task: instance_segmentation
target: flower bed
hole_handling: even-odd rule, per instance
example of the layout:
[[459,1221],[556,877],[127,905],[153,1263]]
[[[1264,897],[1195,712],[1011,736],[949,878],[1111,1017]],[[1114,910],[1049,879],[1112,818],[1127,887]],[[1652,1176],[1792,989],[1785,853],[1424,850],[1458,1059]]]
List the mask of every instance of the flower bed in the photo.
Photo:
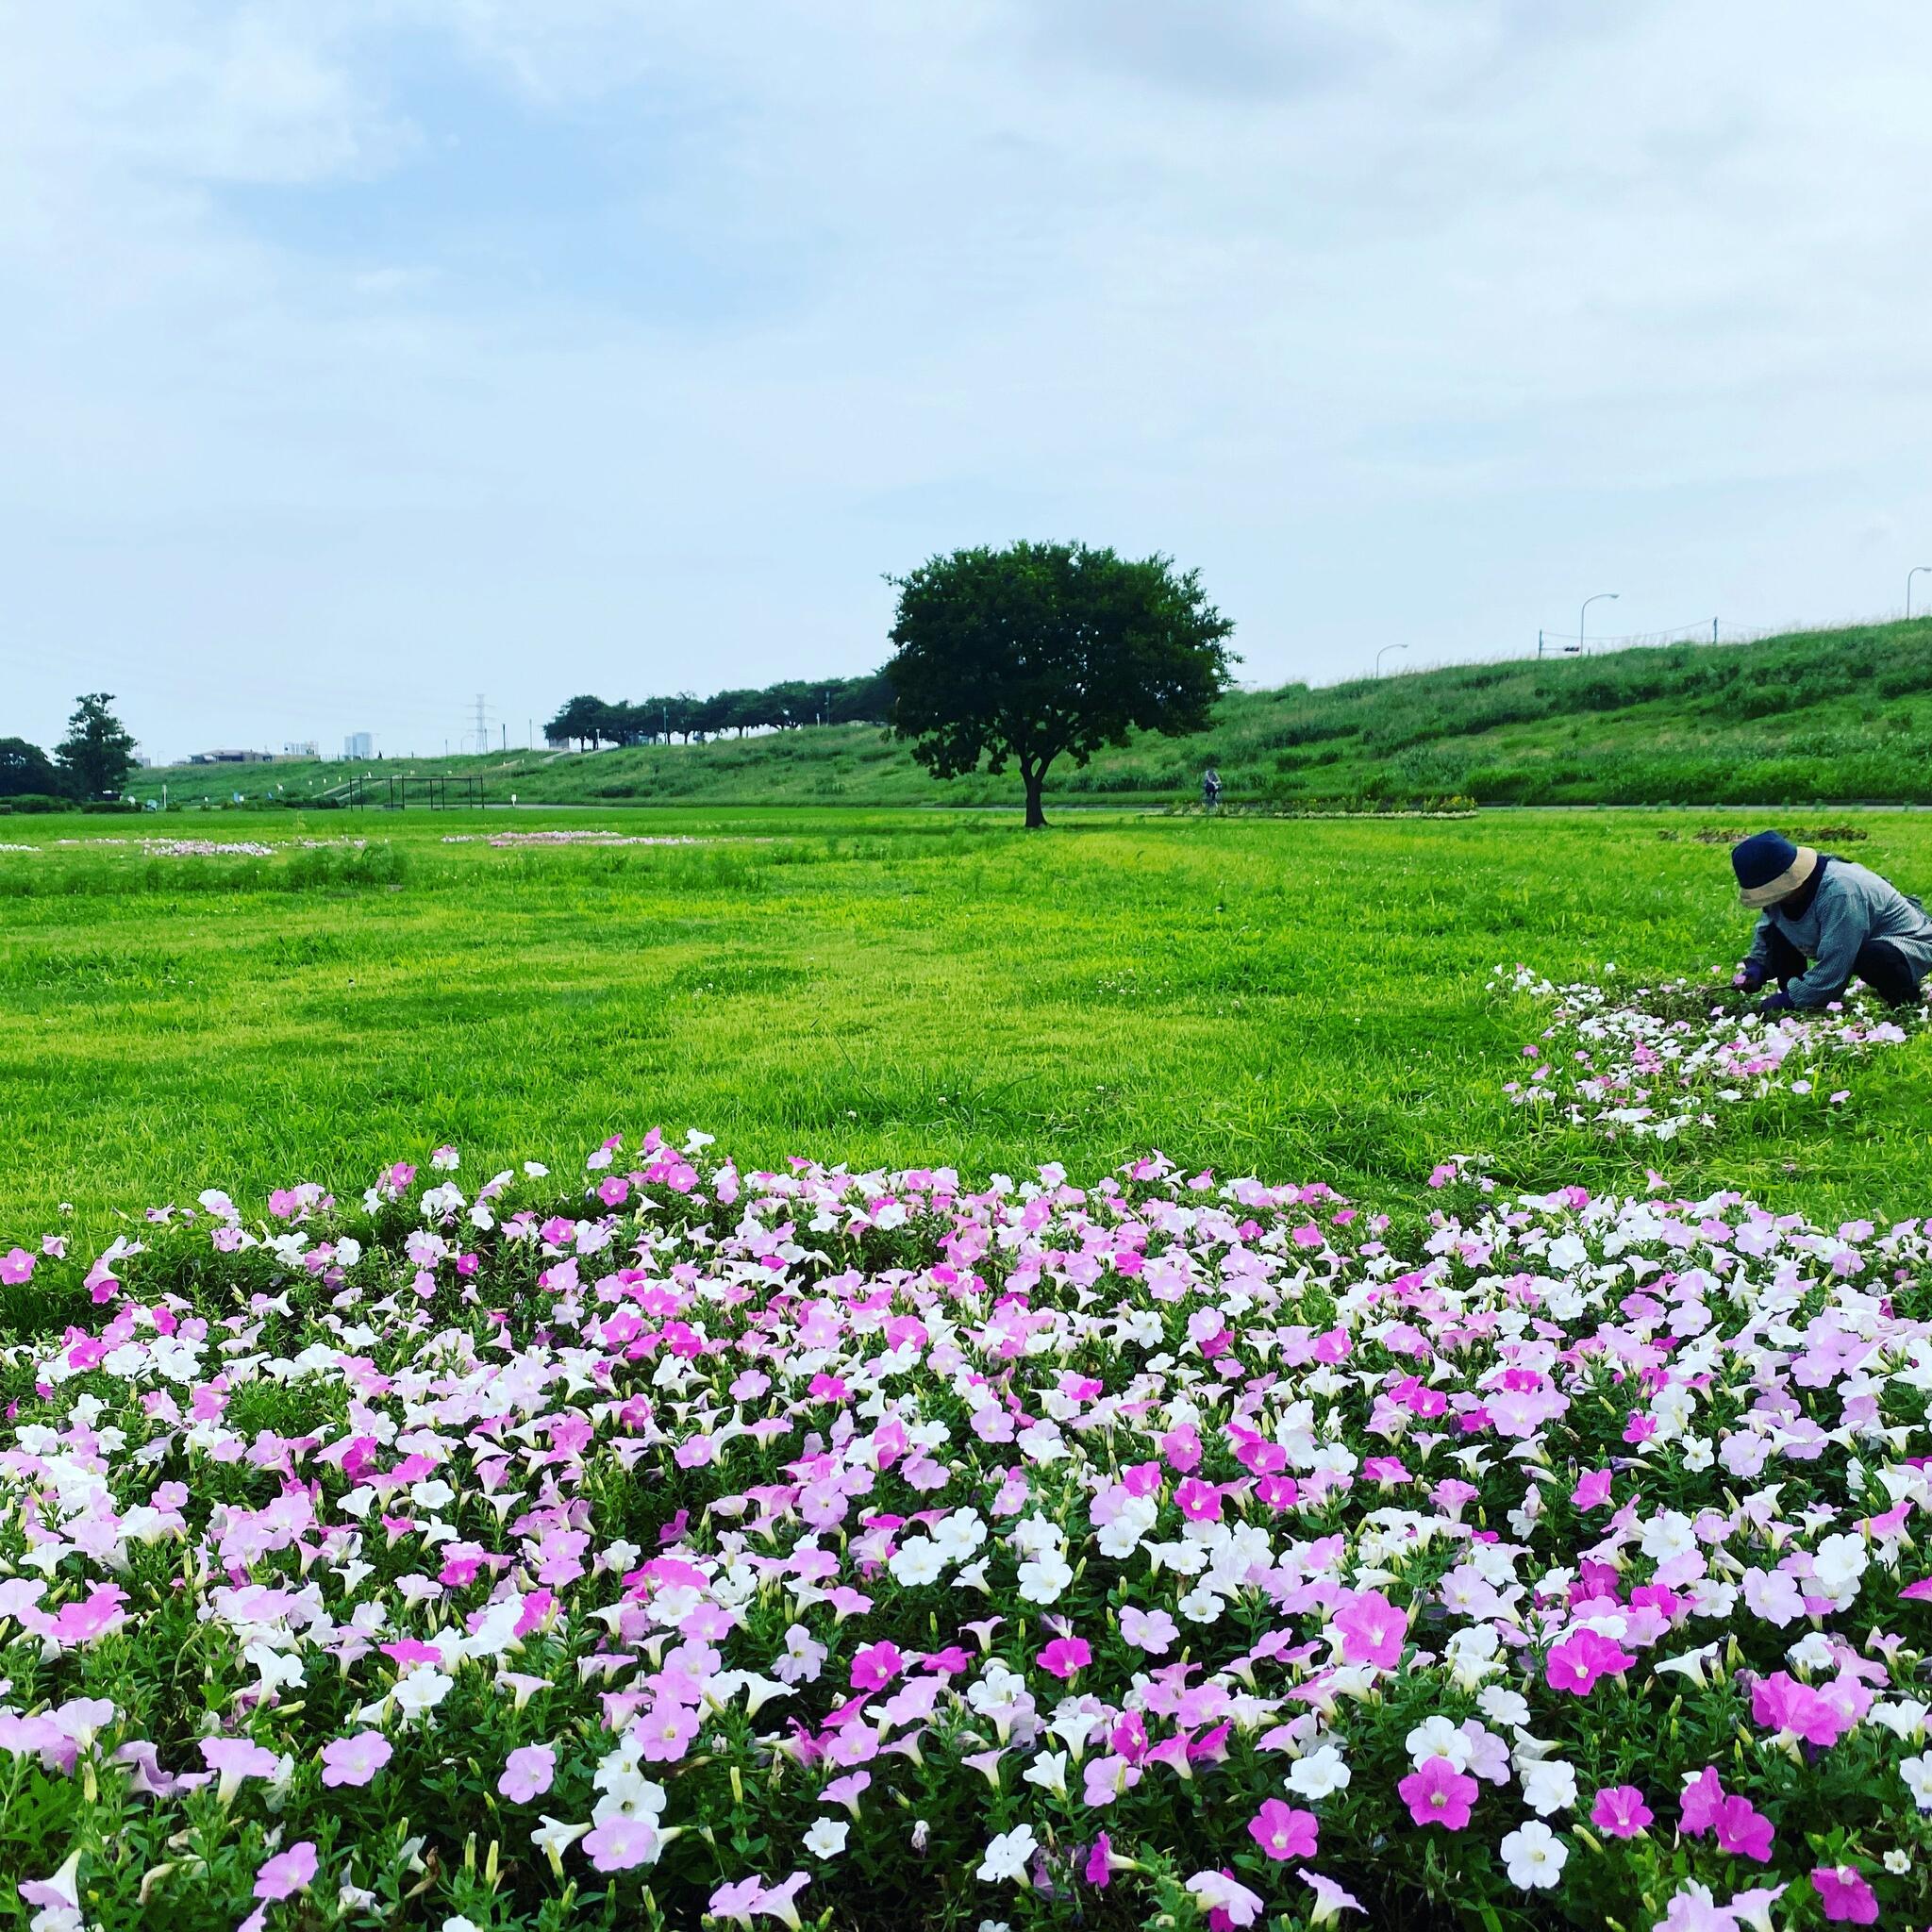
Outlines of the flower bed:
[[1847,1070],[1877,1049],[1903,1044],[1925,1021],[1923,1008],[1893,1012],[1859,987],[1822,1010],[1760,1016],[1754,1002],[1732,990],[1681,979],[1652,987],[1620,986],[1608,968],[1606,982],[1579,982],[1557,987],[1524,966],[1493,968],[1492,985],[1499,993],[1526,996],[1548,1007],[1548,1023],[1522,1054],[1530,1064],[1525,1077],[1507,1083],[1503,1091],[1516,1106],[1551,1109],[1569,1124],[1593,1126],[1607,1136],[1666,1141],[1716,1125],[1719,1109],[1775,1094],[1837,1108],[1851,1099]]
[[1919,1223],[1819,1230],[1724,1194],[1698,1203],[1448,1192],[1429,1221],[1401,1230],[1328,1191],[1181,1174],[1157,1156],[1086,1189],[1055,1169],[971,1188],[951,1173],[748,1172],[656,1136],[607,1143],[565,1191],[536,1167],[469,1186],[451,1148],[340,1205],[312,1184],[278,1191],[257,1222],[213,1191],[89,1259],[56,1238],[0,1251],[0,1293],[72,1295],[96,1313],[8,1361],[0,1485],[0,1853],[41,1932],[127,1926],[717,1924],[1373,1924],[1388,1904],[1431,1900],[1491,1925],[1702,1928],[1924,1922],[1931,1860],[1924,1434],[1932,1369],[1932,1241]]
[[704,842],[693,837],[678,835],[628,835],[594,829],[562,829],[555,830],[508,831],[490,834],[447,834],[442,836],[442,843],[486,842],[494,848],[507,849],[533,846],[684,846]]

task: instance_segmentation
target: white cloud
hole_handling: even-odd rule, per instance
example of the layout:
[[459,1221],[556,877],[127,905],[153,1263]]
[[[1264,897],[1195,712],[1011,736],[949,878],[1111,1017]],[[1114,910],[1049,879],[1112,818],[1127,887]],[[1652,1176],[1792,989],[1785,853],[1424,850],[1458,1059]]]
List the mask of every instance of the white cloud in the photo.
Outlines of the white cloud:
[[1395,634],[1438,656],[1516,647],[1612,578],[1633,628],[1714,611],[1739,623],[1879,608],[1896,598],[1883,532],[1926,531],[1928,122],[1921,99],[1932,19],[1886,5],[1636,7],[974,0],[959,8],[406,0],[261,6],[89,0],[45,8],[0,1],[0,402],[12,456],[0,475],[0,565],[10,586],[12,728],[52,734],[72,691],[107,679],[159,747],[375,727],[394,749],[437,745],[479,683],[517,723],[582,683],[618,691],[867,667],[882,654],[885,572],[947,542],[1060,532],[1200,562],[1257,677],[1349,672]]

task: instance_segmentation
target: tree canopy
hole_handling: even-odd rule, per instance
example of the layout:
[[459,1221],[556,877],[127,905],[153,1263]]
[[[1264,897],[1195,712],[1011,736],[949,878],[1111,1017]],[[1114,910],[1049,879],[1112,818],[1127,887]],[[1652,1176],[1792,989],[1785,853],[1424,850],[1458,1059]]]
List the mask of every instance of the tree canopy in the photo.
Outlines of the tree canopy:
[[976,769],[982,757],[995,774],[1011,759],[1024,781],[1026,826],[1043,826],[1042,786],[1047,768],[1063,754],[1084,766],[1101,745],[1124,743],[1131,729],[1179,735],[1206,729],[1213,703],[1227,686],[1231,656],[1224,642],[1234,628],[1206,599],[1196,572],[1176,573],[1168,558],[1123,558],[1110,548],[1023,541],[1003,549],[978,547],[934,558],[893,583],[900,594],[886,675],[894,691],[893,729],[934,777],[952,777]]
[[40,747],[21,737],[0,738],[0,797],[15,797],[32,795],[58,795],[66,789],[62,775]]
[[586,694],[572,698],[544,727],[547,742],[629,745],[678,738],[711,738],[734,731],[740,736],[752,729],[791,729],[816,724],[886,723],[891,692],[880,673],[858,677],[784,681],[760,689],[730,689],[701,699],[689,691],[631,701],[610,701]]
[[113,693],[96,692],[80,696],[68,722],[68,736],[56,749],[56,756],[75,793],[83,800],[119,793],[133,760],[136,740],[108,708],[114,701]]

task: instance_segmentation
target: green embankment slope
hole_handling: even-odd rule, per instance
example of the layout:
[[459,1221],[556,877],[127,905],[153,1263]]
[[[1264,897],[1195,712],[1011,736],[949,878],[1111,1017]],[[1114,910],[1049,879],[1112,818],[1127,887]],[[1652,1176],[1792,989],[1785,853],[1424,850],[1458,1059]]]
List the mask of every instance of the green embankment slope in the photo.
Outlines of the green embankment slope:
[[[1219,765],[1230,800],[1286,804],[1468,796],[1491,804],[1932,802],[1932,619],[1779,636],[1750,643],[1635,649],[1580,658],[1475,663],[1315,689],[1301,685],[1228,695],[1208,733],[1191,739],[1139,738],[1078,769],[1063,758],[1051,772],[1048,792],[1062,802],[1164,802],[1194,798],[1204,764]],[[1004,805],[1019,802],[1013,773],[934,783],[889,736],[871,726],[834,726],[693,745],[386,760],[364,767],[379,785],[399,774],[480,774],[491,801],[592,804]],[[257,802],[278,785],[289,798],[315,801],[341,786],[349,766],[330,762],[156,770],[137,774],[134,795],[222,802],[237,791]]]

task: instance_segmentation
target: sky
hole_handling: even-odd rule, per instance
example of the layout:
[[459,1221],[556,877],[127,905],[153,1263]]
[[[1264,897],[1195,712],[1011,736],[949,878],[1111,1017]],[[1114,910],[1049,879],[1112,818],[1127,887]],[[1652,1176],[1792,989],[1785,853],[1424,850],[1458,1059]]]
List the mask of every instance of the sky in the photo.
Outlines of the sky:
[[1323,681],[1391,667],[1533,651],[1539,627],[1574,634],[1585,595],[1593,634],[1837,621],[1898,612],[1908,568],[1932,559],[1932,10],[1901,2],[1543,0],[0,0],[0,734],[56,741],[76,692],[105,688],[151,756],[370,733],[391,753],[462,746],[483,694],[491,736],[516,742],[577,691],[614,698],[873,670],[889,653],[892,574],[960,544],[1063,537],[1174,557],[1235,622],[1241,682]]

